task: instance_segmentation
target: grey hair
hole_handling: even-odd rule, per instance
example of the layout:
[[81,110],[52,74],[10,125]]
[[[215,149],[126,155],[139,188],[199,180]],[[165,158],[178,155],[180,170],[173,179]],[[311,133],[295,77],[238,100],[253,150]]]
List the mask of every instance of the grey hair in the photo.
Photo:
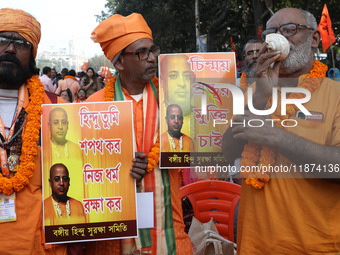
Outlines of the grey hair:
[[306,19],[308,26],[312,27],[315,30],[317,30],[318,26],[317,22],[314,16],[314,15],[307,11],[302,9],[298,9],[302,12]]
[[[302,9],[298,9],[302,12],[306,19],[308,26],[309,26],[315,30],[319,29],[318,28],[318,25],[316,20],[314,16],[314,15],[307,11]],[[314,60],[315,58],[315,53],[317,52],[317,48],[315,48],[314,53]],[[311,31],[310,32],[311,34]]]

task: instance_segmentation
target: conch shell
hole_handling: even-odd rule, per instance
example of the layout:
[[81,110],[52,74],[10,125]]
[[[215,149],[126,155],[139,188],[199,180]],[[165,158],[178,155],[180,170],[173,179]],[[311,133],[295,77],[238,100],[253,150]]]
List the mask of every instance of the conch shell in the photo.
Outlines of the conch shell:
[[274,33],[266,35],[266,39],[265,42],[267,43],[267,47],[269,50],[270,51],[280,51],[281,53],[280,57],[279,57],[278,61],[282,61],[284,59],[288,56],[290,50],[290,46],[288,41],[285,37],[280,34]]

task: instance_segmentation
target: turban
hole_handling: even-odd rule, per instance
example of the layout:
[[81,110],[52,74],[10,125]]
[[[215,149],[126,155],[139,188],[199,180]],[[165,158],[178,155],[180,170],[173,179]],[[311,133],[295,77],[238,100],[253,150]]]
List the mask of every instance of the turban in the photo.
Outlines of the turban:
[[33,45],[33,53],[35,59],[36,58],[38,45],[40,41],[41,35],[41,31],[40,24],[34,17],[27,13],[21,10],[17,9],[4,8],[0,10],[0,32],[6,31],[9,32],[16,32]]
[[141,14],[134,13],[126,17],[118,14],[114,15],[100,23],[94,30],[91,35],[91,39],[95,42],[99,42],[105,55],[113,64],[116,62],[122,50],[132,43],[140,39],[145,38],[153,39],[151,30],[148,26]]

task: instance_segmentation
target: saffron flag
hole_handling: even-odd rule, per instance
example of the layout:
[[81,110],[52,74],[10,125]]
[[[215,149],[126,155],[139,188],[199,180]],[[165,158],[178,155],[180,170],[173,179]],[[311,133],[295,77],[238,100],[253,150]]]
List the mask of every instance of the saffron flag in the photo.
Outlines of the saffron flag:
[[107,72],[106,76],[104,80],[104,81],[106,84],[109,80],[110,79],[112,78],[112,74],[110,70],[107,70]]
[[106,63],[105,61],[104,66],[101,70],[100,76],[104,78],[105,78],[107,71]]
[[262,39],[261,38],[261,35],[262,31],[261,27],[259,27],[258,32],[258,38]]
[[86,71],[88,67],[89,63],[89,61],[85,63],[84,63],[81,68],[81,70]]
[[233,40],[231,36],[230,38],[231,44],[232,52],[234,52],[236,57],[237,57],[237,54],[233,44]]
[[323,50],[325,52],[335,41],[334,30],[333,32],[331,21],[328,10],[327,5],[325,4],[323,9],[321,19],[319,24],[318,29],[321,33]]

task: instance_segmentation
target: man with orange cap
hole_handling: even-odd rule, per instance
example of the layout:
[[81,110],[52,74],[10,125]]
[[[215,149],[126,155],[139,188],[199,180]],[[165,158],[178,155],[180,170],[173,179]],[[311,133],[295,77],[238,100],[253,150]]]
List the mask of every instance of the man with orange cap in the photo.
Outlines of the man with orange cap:
[[47,253],[60,254],[68,254],[66,245],[48,246],[42,245],[43,236],[42,227],[42,195],[40,146],[38,146],[41,116],[41,104],[51,102],[44,92],[44,86],[36,75],[37,71],[35,60],[38,45],[41,35],[40,24],[34,17],[21,10],[5,8],[0,10],[0,139],[0,160],[1,164],[0,185],[0,254],[43,254]]
[[139,229],[139,238],[132,240],[119,240],[87,243],[87,252],[94,254],[132,254],[138,250],[145,254],[174,254],[179,251],[183,254],[192,254],[190,239],[184,232],[184,228],[179,190],[178,171],[162,170],[158,169],[159,155],[159,133],[158,80],[155,76],[157,69],[157,57],[160,53],[160,48],[154,45],[151,31],[141,14],[134,13],[126,17],[116,14],[105,20],[92,32],[92,39],[100,44],[107,58],[111,60],[119,74],[108,82],[105,88],[92,95],[87,101],[133,100],[134,127],[137,151],[131,169],[131,175],[139,181],[140,192],[152,192],[154,204],[154,227],[150,229]]

